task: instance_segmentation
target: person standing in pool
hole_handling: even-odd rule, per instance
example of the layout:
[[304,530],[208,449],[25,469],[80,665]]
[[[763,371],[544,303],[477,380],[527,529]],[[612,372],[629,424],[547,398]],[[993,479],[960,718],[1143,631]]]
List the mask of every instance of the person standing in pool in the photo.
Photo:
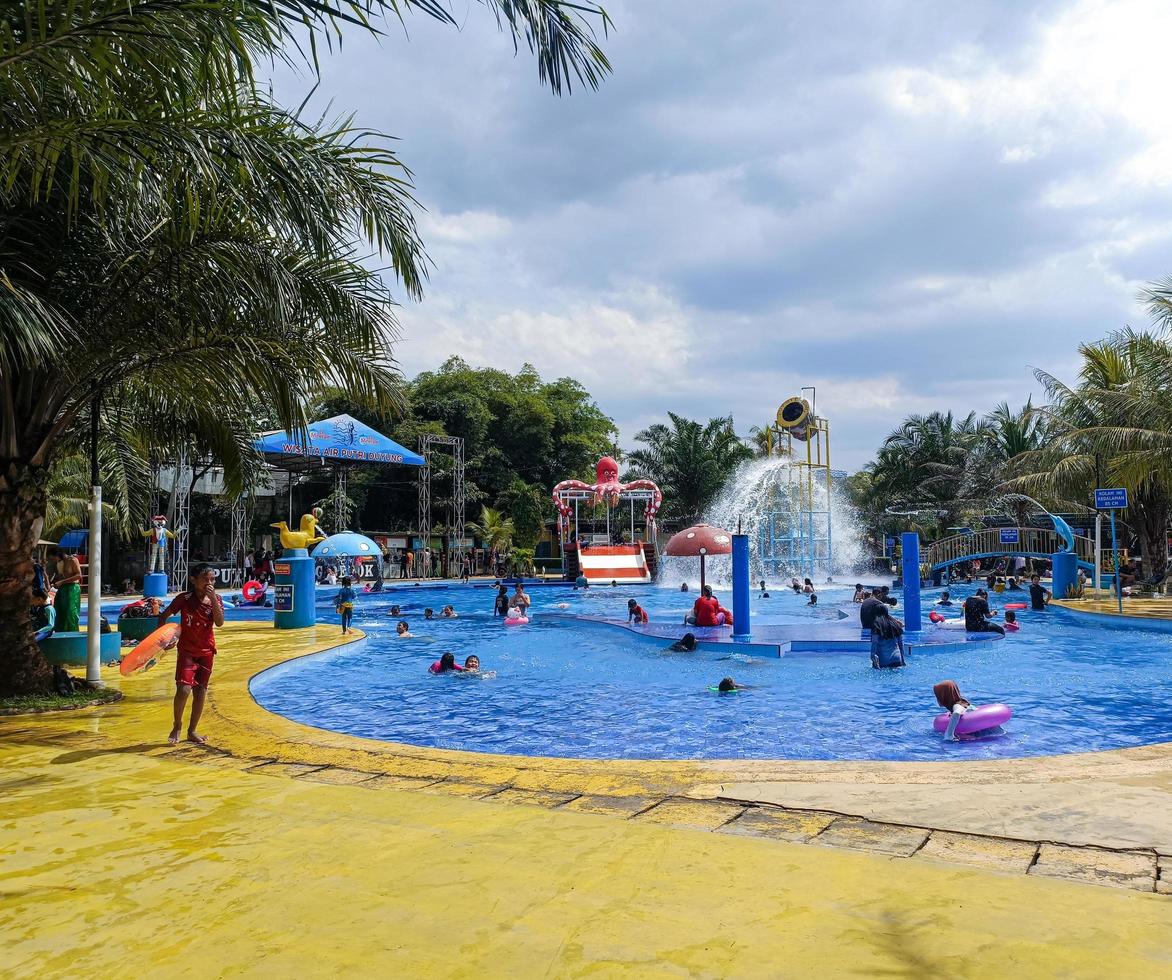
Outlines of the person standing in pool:
[[940,598],[936,603],[937,606],[951,607],[954,604],[951,599],[949,591],[943,591]]
[[886,669],[906,666],[902,641],[903,624],[890,615],[890,609],[884,605],[880,609],[874,620],[872,628],[871,659],[873,668]]
[[507,616],[510,604],[507,587],[502,583],[498,585],[498,592],[494,601],[494,617]]
[[1035,611],[1044,611],[1048,603],[1052,597],[1052,593],[1040,584],[1040,576],[1036,574],[1031,577],[1029,589],[1031,604],[1031,609]]
[[1003,636],[1005,631],[1001,625],[991,622],[991,617],[997,614],[989,608],[987,591],[982,588],[965,600],[963,607],[966,631],[970,633],[997,633]]
[[667,648],[671,652],[694,652],[697,647],[697,641],[695,635],[687,631],[679,641],[677,641]]
[[524,590],[522,583],[518,581],[515,586],[515,590],[510,602],[511,605],[519,610],[522,617],[528,618],[531,601],[530,597]]
[[187,699],[191,697],[192,707],[187,730],[187,739],[200,745],[208,740],[196,731],[203,711],[216,651],[214,629],[224,626],[225,618],[222,602],[215,590],[216,570],[206,563],[198,563],[191,568],[189,575],[189,590],[176,596],[159,616],[157,628],[161,628],[172,614],[178,612],[181,619],[175,671],[176,691],[173,704],[173,727],[167,739],[171,745],[179,741]]
[[341,616],[342,633],[347,634],[350,630],[350,625],[352,621],[354,605],[356,598],[355,591],[352,587],[352,579],[347,576],[342,579],[342,588],[336,596],[334,601],[336,610]]

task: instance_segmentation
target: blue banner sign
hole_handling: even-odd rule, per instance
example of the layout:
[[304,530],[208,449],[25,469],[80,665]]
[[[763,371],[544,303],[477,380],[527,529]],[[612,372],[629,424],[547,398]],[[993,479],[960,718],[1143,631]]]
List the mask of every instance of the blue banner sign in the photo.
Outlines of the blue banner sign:
[[294,586],[291,584],[276,584],[274,587],[274,609],[277,611],[291,611],[293,608],[293,598]]
[[1126,488],[1095,489],[1095,508],[1099,510],[1108,510],[1123,509],[1128,507],[1128,496]]
[[1000,529],[999,538],[1001,544],[1019,544],[1019,530],[1015,528],[1011,529],[1004,529]]
[[884,554],[894,554],[895,542],[894,537],[885,537],[885,549]]

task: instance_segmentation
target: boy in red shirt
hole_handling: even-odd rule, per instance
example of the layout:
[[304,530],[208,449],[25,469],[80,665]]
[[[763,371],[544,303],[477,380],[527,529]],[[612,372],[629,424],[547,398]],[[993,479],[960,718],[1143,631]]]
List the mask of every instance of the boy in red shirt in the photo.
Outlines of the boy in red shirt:
[[192,708],[187,733],[188,741],[203,745],[208,740],[196,731],[203,709],[216,651],[214,628],[223,626],[225,617],[222,601],[215,591],[216,570],[206,563],[198,563],[190,569],[190,590],[177,595],[159,616],[158,625],[162,626],[172,614],[178,612],[181,617],[181,629],[177,643],[176,674],[176,692],[174,700],[174,724],[168,739],[170,744],[177,744],[182,729],[185,706],[193,690]]

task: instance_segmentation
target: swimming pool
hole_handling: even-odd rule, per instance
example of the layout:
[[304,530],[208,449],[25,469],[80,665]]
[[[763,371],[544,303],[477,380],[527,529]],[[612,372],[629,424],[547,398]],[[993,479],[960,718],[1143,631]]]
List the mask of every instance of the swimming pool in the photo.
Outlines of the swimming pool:
[[[355,624],[368,633],[368,642],[284,664],[254,677],[251,693],[265,708],[307,725],[361,736],[442,748],[511,754],[596,758],[694,759],[779,758],[814,760],[976,760],[1112,749],[1172,740],[1172,634],[1139,628],[1107,628],[1061,610],[1019,613],[1023,631],[1002,641],[917,649],[903,671],[872,671],[865,653],[761,655],[727,646],[678,655],[666,651],[666,642],[577,616],[624,619],[627,599],[638,598],[656,622],[679,622],[696,595],[648,586],[574,592],[568,586],[533,589],[534,615],[530,626],[507,628],[491,616],[492,590],[478,585],[403,588],[360,599]],[[974,703],[1004,701],[1015,711],[1004,736],[949,744],[931,730],[937,709],[930,688],[943,679],[954,679]],[[849,601],[851,591],[822,591],[820,608],[806,607],[805,598],[775,589],[770,599],[753,598],[753,626],[838,619],[834,606]],[[487,679],[429,675],[426,668],[448,649],[461,661],[474,652],[495,676]],[[396,639],[390,604],[399,603],[416,639]],[[754,689],[730,696],[709,692],[726,675]],[[454,604],[460,619],[424,621],[422,609]],[[323,593],[318,620],[338,622]],[[935,594],[925,593],[926,612]]]

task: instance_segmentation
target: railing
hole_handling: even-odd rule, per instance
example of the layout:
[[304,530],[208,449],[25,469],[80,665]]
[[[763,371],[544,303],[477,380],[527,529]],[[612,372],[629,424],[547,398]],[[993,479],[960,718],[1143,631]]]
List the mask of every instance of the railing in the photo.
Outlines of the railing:
[[[1053,530],[1037,528],[990,528],[971,534],[955,535],[933,543],[925,549],[924,560],[934,568],[976,557],[992,555],[1047,557],[1056,552],[1064,550],[1066,546],[1063,538]],[[1091,565],[1094,560],[1094,544],[1092,539],[1075,535],[1075,549],[1080,563]],[[1005,531],[1016,531],[1017,541],[1003,543],[1001,534]]]

